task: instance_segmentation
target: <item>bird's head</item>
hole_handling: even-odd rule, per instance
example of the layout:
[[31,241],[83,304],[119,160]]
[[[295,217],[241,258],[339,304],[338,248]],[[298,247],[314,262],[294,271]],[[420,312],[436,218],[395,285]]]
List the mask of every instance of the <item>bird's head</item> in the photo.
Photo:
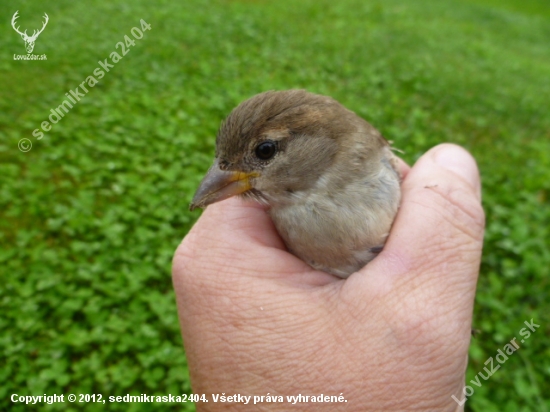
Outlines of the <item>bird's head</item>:
[[295,193],[313,187],[330,167],[341,152],[353,150],[347,137],[370,125],[330,97],[318,95],[301,90],[263,92],[245,101],[235,108],[222,124],[216,138],[216,159],[201,183],[191,203],[191,209],[205,206],[239,194],[247,195],[271,205],[285,200]]

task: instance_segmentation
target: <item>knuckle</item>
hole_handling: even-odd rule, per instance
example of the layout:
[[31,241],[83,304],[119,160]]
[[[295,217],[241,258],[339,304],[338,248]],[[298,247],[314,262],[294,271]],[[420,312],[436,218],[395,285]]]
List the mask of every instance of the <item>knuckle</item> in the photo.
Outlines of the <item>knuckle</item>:
[[205,249],[202,244],[202,236],[193,228],[182,241],[176,250],[172,262],[172,267],[173,277],[177,277],[184,278],[188,282],[196,277],[196,273],[204,269],[204,265],[200,263],[204,260],[204,255]]

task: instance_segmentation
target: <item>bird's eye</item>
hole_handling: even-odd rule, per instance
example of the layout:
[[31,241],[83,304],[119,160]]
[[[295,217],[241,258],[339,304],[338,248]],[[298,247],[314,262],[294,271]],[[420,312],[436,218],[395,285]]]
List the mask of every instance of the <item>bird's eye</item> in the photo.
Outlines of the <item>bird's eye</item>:
[[261,143],[256,147],[255,152],[256,155],[259,159],[264,160],[268,160],[272,158],[275,154],[276,152],[276,144],[272,141],[266,141]]

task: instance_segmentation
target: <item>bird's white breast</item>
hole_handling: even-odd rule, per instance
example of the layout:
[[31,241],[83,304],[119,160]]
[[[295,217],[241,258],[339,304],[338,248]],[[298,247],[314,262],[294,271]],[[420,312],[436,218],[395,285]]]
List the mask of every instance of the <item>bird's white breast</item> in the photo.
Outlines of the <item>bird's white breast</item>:
[[320,177],[312,189],[293,193],[287,201],[276,204],[269,211],[279,232],[290,250],[313,267],[345,278],[361,268],[378,254],[370,250],[384,245],[398,208],[400,199],[399,177],[385,156],[377,173],[366,175],[354,175],[344,185],[336,186],[327,176],[331,174]]

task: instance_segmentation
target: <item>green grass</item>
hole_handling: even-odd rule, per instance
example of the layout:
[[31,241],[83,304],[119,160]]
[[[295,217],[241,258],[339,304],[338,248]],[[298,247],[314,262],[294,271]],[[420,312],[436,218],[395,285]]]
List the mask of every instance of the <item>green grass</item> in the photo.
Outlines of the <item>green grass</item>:
[[[518,334],[526,319],[542,325],[523,345],[465,404],[470,411],[550,411],[550,80],[550,5],[544,0],[441,0],[437,1],[357,0],[252,1],[120,2],[30,2],[0,3],[0,166],[0,350],[0,409],[31,410],[9,403],[9,394],[86,393],[121,395],[126,393],[175,394],[190,391],[170,276],[171,255],[198,215],[187,210],[192,194],[212,158],[215,132],[221,120],[240,101],[263,90],[298,88],[331,95],[375,125],[405,153],[403,157],[411,164],[432,145],[448,141],[466,146],[478,160],[483,178],[487,231],[474,322],[482,334],[471,345],[468,380],[483,369],[485,360]],[[153,26],[119,63],[40,141],[31,134],[66,97],[111,53],[141,18]],[[42,13],[47,12],[51,20],[36,42],[34,54],[47,54],[47,61],[14,61],[12,55],[25,53],[23,42],[8,24],[17,9],[21,28],[40,27]],[[135,404],[112,404],[108,410],[154,410]],[[20,138],[30,138],[34,147],[26,154],[16,149]],[[72,410],[57,404],[42,410]],[[194,410],[187,403],[171,410]]]

